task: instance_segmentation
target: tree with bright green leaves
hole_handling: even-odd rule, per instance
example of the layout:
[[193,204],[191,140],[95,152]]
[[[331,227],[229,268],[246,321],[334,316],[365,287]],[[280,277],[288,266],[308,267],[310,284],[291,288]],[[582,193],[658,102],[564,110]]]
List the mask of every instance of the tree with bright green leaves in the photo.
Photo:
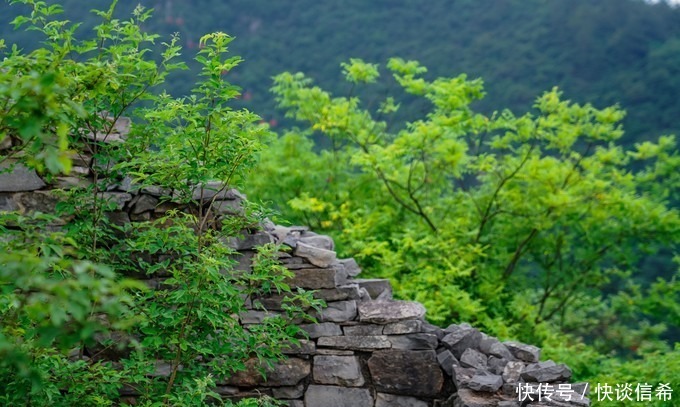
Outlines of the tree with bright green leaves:
[[[598,373],[602,355],[671,351],[661,337],[668,327],[678,327],[680,292],[677,269],[651,283],[637,272],[638,260],[648,253],[677,251],[680,234],[680,213],[668,203],[677,202],[680,183],[680,158],[674,136],[664,136],[654,143],[645,141],[629,152],[615,144],[623,133],[620,122],[625,113],[615,107],[600,108],[568,102],[556,88],[537,98],[534,112],[519,117],[507,110],[484,116],[472,108],[484,94],[482,82],[461,76],[426,80],[426,68],[413,61],[390,59],[386,68],[409,96],[428,100],[430,108],[418,119],[398,126],[390,118],[401,105],[392,95],[367,106],[355,94],[370,95],[370,85],[379,79],[379,66],[355,59],[343,65],[343,71],[352,88],[348,97],[336,97],[314,85],[303,73],[277,75],[272,92],[288,116],[305,125],[288,131],[270,145],[248,182],[251,195],[278,204],[285,218],[334,235],[341,251],[360,260],[366,275],[391,278],[397,296],[422,302],[428,309],[428,319],[437,324],[468,322],[492,334],[547,346],[545,352],[573,364],[581,378]],[[592,352],[578,349],[586,338]]]
[[[69,173],[75,160],[88,163],[92,178],[60,192],[55,214],[0,212],[0,404],[46,406],[107,406],[125,404],[120,392],[133,390],[137,406],[174,406],[233,405],[215,393],[215,384],[244,368],[249,359],[261,360],[263,369],[284,357],[284,349],[296,343],[301,330],[291,322],[309,319],[303,309],[320,305],[302,290],[294,294],[286,283],[291,274],[277,262],[278,246],[259,247],[250,273],[235,270],[237,253],[223,242],[241,236],[242,230],[257,228],[264,211],[253,206],[242,215],[216,220],[213,210],[218,192],[210,188],[238,186],[269,133],[256,114],[228,107],[239,91],[224,78],[223,72],[239,64],[239,57],[226,57],[232,38],[222,32],[204,36],[196,60],[202,66],[201,77],[190,96],[178,100],[156,90],[169,73],[184,66],[175,61],[180,52],[176,36],[163,43],[161,55],[154,55],[156,37],[140,29],[151,13],[139,6],[128,21],[114,18],[115,0],[109,9],[95,12],[101,20],[90,39],[76,39],[77,24],[56,19],[61,7],[34,0],[16,0],[32,9],[31,14],[14,19],[14,24],[38,31],[45,38],[42,47],[27,53],[14,46],[0,55],[0,142],[10,142],[0,157],[4,169],[20,163],[40,173],[48,181]],[[126,174],[137,188],[154,188],[161,191],[160,201],[173,207],[156,219],[118,222],[108,214],[118,206],[105,192],[121,183]],[[245,311],[245,299],[274,293],[290,295],[292,301],[283,305],[285,311],[246,328],[239,323],[239,314]],[[123,116],[134,116],[134,125],[127,139],[120,139],[116,127]],[[274,406],[278,402],[267,397],[239,401],[238,406]],[[133,277],[155,278],[160,281],[158,289],[149,289]]]

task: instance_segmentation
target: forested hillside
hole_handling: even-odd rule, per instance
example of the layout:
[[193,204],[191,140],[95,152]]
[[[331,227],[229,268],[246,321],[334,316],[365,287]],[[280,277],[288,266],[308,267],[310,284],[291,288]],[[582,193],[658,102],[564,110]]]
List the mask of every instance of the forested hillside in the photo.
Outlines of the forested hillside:
[[[274,75],[284,71],[304,71],[324,87],[345,95],[350,88],[340,88],[339,63],[352,57],[378,63],[392,56],[418,60],[430,69],[429,77],[451,76],[466,72],[470,78],[483,77],[488,96],[478,104],[485,111],[504,105],[517,113],[527,111],[541,92],[559,85],[566,98],[579,102],[589,102],[600,107],[617,103],[626,111],[624,144],[662,134],[679,132],[680,103],[677,97],[680,92],[680,10],[670,8],[664,3],[651,5],[639,0],[480,0],[380,1],[347,0],[324,2],[309,0],[283,1],[253,0],[140,0],[141,4],[155,9],[155,16],[145,25],[148,30],[169,36],[176,31],[180,34],[186,60],[190,60],[202,34],[208,32],[223,31],[236,37],[231,50],[248,62],[227,75],[229,79],[243,88],[242,105],[270,119],[281,121],[282,114],[276,111],[269,89]],[[64,0],[66,15],[74,21],[86,21],[81,31],[89,30],[94,20],[89,9],[106,6],[107,0],[88,1],[85,8],[81,0]],[[31,42],[29,34],[11,34],[8,23],[21,8],[1,5],[8,10],[0,14],[0,35],[10,41],[15,40],[26,47]],[[181,72],[168,77],[169,88],[177,95],[189,93],[191,72]],[[121,1],[118,8],[120,15],[127,15],[138,1]],[[402,108],[402,114],[408,117],[408,110]],[[376,88],[381,94],[388,89]]]

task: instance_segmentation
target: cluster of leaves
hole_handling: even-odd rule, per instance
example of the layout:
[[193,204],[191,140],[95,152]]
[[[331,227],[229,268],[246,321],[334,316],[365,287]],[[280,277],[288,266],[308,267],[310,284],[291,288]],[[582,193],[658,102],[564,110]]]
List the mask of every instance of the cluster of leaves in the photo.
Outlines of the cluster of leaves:
[[[190,97],[179,99],[153,95],[150,90],[183,64],[174,61],[181,51],[174,36],[156,62],[151,51],[156,37],[139,28],[151,13],[138,6],[129,20],[114,19],[115,1],[107,11],[94,11],[101,19],[92,40],[75,40],[76,24],[55,19],[62,9],[34,0],[16,0],[33,10],[13,22],[44,34],[44,46],[26,54],[14,46],[0,63],[0,139],[10,138],[12,147],[0,158],[5,163],[19,162],[39,172],[48,180],[69,172],[74,161],[89,163],[90,178],[61,193],[55,208],[58,215],[0,212],[0,405],[103,406],[125,404],[125,392],[136,394],[136,406],[201,406],[207,403],[233,405],[215,393],[215,385],[246,366],[247,359],[260,360],[263,369],[284,357],[284,348],[293,345],[302,332],[291,321],[310,319],[303,310],[321,305],[306,292],[292,293],[286,282],[291,274],[276,261],[279,248],[273,245],[260,247],[250,272],[235,269],[237,253],[224,243],[257,226],[263,212],[254,209],[225,221],[214,216],[215,196],[222,192],[210,190],[212,185],[237,186],[269,132],[252,112],[230,110],[228,103],[239,91],[223,78],[222,72],[238,64],[239,58],[225,58],[231,38],[222,32],[203,36],[197,60],[203,75]],[[170,208],[156,219],[120,223],[113,211],[120,207],[106,192],[120,183],[123,172],[132,176],[134,186],[161,190],[160,204]],[[284,311],[247,328],[238,323],[247,298],[273,294],[290,294]],[[117,133],[122,115],[138,114],[138,121],[126,141]],[[266,397],[239,401],[239,406],[275,406],[277,402]],[[157,287],[150,289],[138,280],[139,276]]]
[[[407,93],[428,100],[432,108],[425,116],[393,131],[388,119],[400,105],[389,97],[377,108],[363,108],[358,97],[335,97],[311,83],[302,73],[277,75],[273,92],[290,117],[308,124],[307,129],[293,129],[274,142],[248,183],[253,195],[289,206],[281,209],[287,218],[333,234],[346,254],[360,258],[366,274],[391,278],[398,296],[420,301],[427,307],[429,319],[436,323],[469,322],[503,338],[515,338],[535,344],[588,341],[596,352],[628,354],[641,350],[671,351],[659,337],[668,327],[678,325],[679,280],[675,277],[650,284],[635,271],[642,254],[676,249],[680,230],[680,214],[667,203],[678,198],[680,160],[674,136],[662,136],[657,143],[645,142],[628,152],[615,144],[623,132],[619,123],[625,114],[615,107],[600,109],[563,100],[556,88],[537,99],[535,113],[516,116],[508,110],[488,116],[476,112],[469,106],[484,95],[481,81],[460,76],[429,81],[422,77],[427,70],[416,62],[392,58],[386,66]],[[355,86],[373,83],[380,77],[377,66],[358,60],[343,65],[346,78]],[[325,136],[328,147],[319,149],[311,140],[312,136]],[[636,162],[640,170],[629,169]]]

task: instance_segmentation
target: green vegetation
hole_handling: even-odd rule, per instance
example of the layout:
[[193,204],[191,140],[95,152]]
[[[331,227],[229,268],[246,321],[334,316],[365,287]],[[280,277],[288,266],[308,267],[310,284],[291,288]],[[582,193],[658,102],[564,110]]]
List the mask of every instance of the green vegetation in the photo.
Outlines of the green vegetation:
[[[101,18],[93,39],[75,40],[74,25],[55,19],[61,8],[30,0],[20,1],[33,9],[29,17],[19,17],[13,22],[44,34],[44,46],[26,54],[14,48],[4,53],[0,68],[0,139],[9,138],[14,146],[0,158],[4,164],[17,160],[49,177],[69,172],[73,160],[92,156],[93,184],[65,190],[56,214],[0,212],[0,377],[1,405],[70,406],[119,406],[122,388],[133,388],[140,396],[136,406],[200,406],[222,400],[214,391],[215,383],[244,368],[247,360],[255,357],[266,365],[283,357],[283,349],[295,342],[300,330],[290,321],[306,317],[301,307],[319,306],[306,292],[291,293],[284,281],[291,274],[276,261],[277,246],[262,246],[255,257],[253,273],[235,271],[234,251],[219,242],[258,222],[258,210],[215,226],[210,214],[214,199],[192,206],[192,195],[205,196],[208,180],[236,186],[268,132],[255,114],[227,107],[236,92],[221,73],[239,63],[238,57],[224,58],[231,38],[222,32],[203,36],[197,60],[203,69],[192,95],[182,99],[151,95],[149,88],[162,84],[167,73],[184,65],[174,61],[180,50],[174,38],[166,42],[159,62],[153,62],[149,48],[156,37],[139,29],[150,14],[139,6],[126,21],[113,18],[113,8],[95,13]],[[108,187],[120,182],[121,172],[133,174],[140,188],[152,185],[174,193],[160,198],[177,205],[158,219],[119,224],[107,214],[117,206],[107,193]],[[244,308],[244,296],[274,293],[290,293],[296,301],[287,306],[286,315],[268,318],[246,330],[237,320]],[[138,124],[126,143],[106,142],[115,137],[115,123],[123,114],[138,114]],[[153,290],[125,276],[161,277],[161,289]],[[279,405],[266,397],[238,402],[240,406]],[[149,107],[132,110],[133,104],[145,99]]]
[[[537,94],[558,85],[568,99],[597,106],[620,104],[627,114],[623,121],[626,131],[620,142],[631,148],[636,141],[651,140],[659,134],[680,133],[678,122],[680,83],[680,11],[664,4],[650,5],[641,0],[455,0],[431,0],[427,2],[384,0],[378,1],[348,0],[329,2],[310,0],[280,1],[258,0],[196,0],[191,2],[172,0],[140,0],[140,4],[156,8],[156,17],[144,23],[145,29],[162,34],[165,39],[177,31],[186,50],[183,58],[192,70],[169,75],[166,88],[172,95],[186,95],[191,90],[194,76],[200,68],[191,58],[204,32],[225,31],[237,37],[232,49],[248,63],[230,72],[229,79],[243,87],[242,105],[261,114],[265,119],[282,121],[269,92],[272,77],[284,71],[308,73],[325,89],[341,94],[347,91],[340,80],[336,66],[352,57],[380,63],[394,56],[419,61],[430,69],[430,79],[467,73],[471,78],[485,78],[488,96],[475,104],[487,114],[502,106],[518,114],[529,111]],[[63,0],[67,18],[85,23],[81,31],[87,33],[95,23],[88,9],[105,7],[108,0],[89,0],[85,8],[81,0]],[[23,47],[38,45],[38,39],[25,32],[13,32],[7,23],[20,12],[19,8],[4,8],[0,16],[0,36]],[[415,120],[425,104],[401,108],[399,119]],[[121,16],[129,15],[137,1],[120,3]],[[376,93],[398,90],[394,84],[387,82]]]
[[[0,162],[21,162],[48,177],[70,172],[77,150],[93,157],[94,184],[65,191],[57,213],[28,216],[3,212],[0,216],[0,384],[0,405],[115,405],[122,385],[132,386],[143,395],[139,405],[197,406],[216,399],[215,382],[241,369],[251,356],[269,362],[282,358],[282,348],[299,333],[290,320],[303,317],[304,306],[318,306],[306,292],[297,293],[286,318],[272,318],[247,331],[234,318],[244,307],[239,294],[290,292],[271,246],[260,248],[253,275],[234,271],[233,252],[217,242],[257,223],[264,210],[254,207],[244,216],[213,228],[209,201],[200,207],[189,204],[197,186],[201,197],[209,180],[245,187],[252,198],[277,203],[284,219],[333,235],[342,254],[358,257],[367,275],[391,278],[398,296],[423,302],[434,323],[468,322],[504,339],[513,338],[543,346],[545,356],[570,364],[578,378],[595,382],[679,382],[680,291],[677,257],[679,234],[680,155],[673,135],[652,140],[649,134],[677,130],[679,12],[634,1],[504,1],[431,1],[423,11],[416,2],[391,11],[367,3],[231,1],[159,2],[161,19],[151,21],[147,10],[121,5],[122,19],[110,8],[86,18],[75,0],[63,1],[74,21],[85,21],[83,28],[55,18],[61,8],[32,0],[17,0],[17,11],[0,15],[33,30],[11,37],[27,45],[25,50],[0,43],[0,143],[10,136],[15,147]],[[114,205],[103,192],[130,173],[138,184],[175,190],[163,199],[185,205],[157,220],[119,225],[106,214]],[[301,73],[278,74],[272,91],[293,127],[276,139],[248,110],[232,110],[239,92],[225,77],[245,85],[241,105],[253,104],[274,118],[267,77],[284,70],[301,70],[319,77],[325,91]],[[108,143],[90,135],[112,136],[116,119],[134,115],[136,126],[125,144]],[[232,37],[219,33],[202,36],[218,25],[238,34],[250,68],[239,70],[240,59],[225,56]],[[380,79],[380,67],[356,58],[342,65],[347,82],[338,84],[337,64],[350,55],[380,61],[395,53],[386,66],[392,77]],[[168,290],[149,290],[130,277],[166,275]],[[185,71],[180,42],[199,53]],[[486,77],[490,84],[488,99],[480,79],[449,75],[453,70]],[[162,41],[146,30],[183,31]],[[628,116],[618,107],[596,108],[585,100],[604,105],[620,101]],[[244,400],[240,405],[272,405],[274,400]],[[542,94],[527,114],[532,98],[556,84],[562,87]],[[115,364],[97,356],[104,351],[116,353]],[[154,375],[160,359],[170,374]],[[380,20],[389,28],[366,33]],[[96,339],[106,338],[105,349],[95,349]],[[207,11],[202,15],[187,14],[188,7]],[[159,88],[187,96],[176,100]],[[415,58],[436,69],[429,73]]]
[[[441,324],[468,322],[502,338],[512,338],[545,346],[547,355],[571,364],[581,379],[624,376],[633,363],[618,365],[613,357],[636,358],[640,377],[651,382],[661,377],[677,384],[680,374],[677,364],[658,377],[658,358],[677,358],[679,351],[663,340],[666,329],[679,324],[680,283],[676,264],[667,279],[650,280],[638,268],[641,256],[662,250],[677,252],[680,237],[680,212],[668,206],[669,200],[678,200],[680,160],[674,136],[665,136],[627,150],[616,144],[623,134],[620,122],[625,114],[615,107],[600,109],[563,100],[558,89],[547,92],[537,99],[534,113],[517,116],[506,110],[487,116],[473,110],[470,104],[483,97],[482,82],[464,77],[423,79],[426,68],[413,61],[392,58],[386,66],[406,93],[428,100],[432,108],[422,117],[394,131],[388,123],[399,107],[398,99],[389,96],[373,109],[365,108],[358,97],[333,97],[302,74],[281,74],[275,78],[274,93],[289,117],[307,123],[306,129],[292,129],[273,143],[247,183],[253,196],[288,205],[281,208],[284,218],[332,234],[345,254],[356,256],[369,276],[390,277],[399,296],[426,304],[430,321]],[[355,87],[371,87],[379,78],[379,67],[356,59],[342,66],[346,79]],[[315,134],[327,137],[328,148],[317,148],[311,138]]]

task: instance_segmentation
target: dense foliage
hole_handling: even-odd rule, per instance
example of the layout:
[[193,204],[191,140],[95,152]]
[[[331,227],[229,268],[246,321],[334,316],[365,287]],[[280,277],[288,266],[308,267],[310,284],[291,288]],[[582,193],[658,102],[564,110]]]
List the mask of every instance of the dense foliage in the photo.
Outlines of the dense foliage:
[[[167,73],[184,65],[174,61],[180,50],[175,37],[166,41],[158,62],[152,60],[151,46],[156,37],[139,29],[151,14],[139,6],[125,21],[113,17],[115,2],[109,9],[95,12],[100,19],[92,39],[76,40],[73,35],[77,26],[56,18],[61,8],[30,0],[21,0],[32,12],[13,21],[43,34],[44,46],[30,52],[3,50],[0,66],[0,139],[12,142],[0,158],[4,166],[19,162],[50,178],[70,171],[73,161],[91,157],[92,182],[82,182],[63,192],[55,214],[0,212],[0,404],[46,406],[107,406],[125,403],[120,394],[136,393],[136,406],[197,406],[222,404],[214,386],[245,366],[245,362],[254,357],[265,365],[282,358],[284,349],[297,341],[300,329],[290,321],[308,318],[301,307],[319,306],[306,292],[291,293],[285,281],[291,274],[276,261],[277,246],[259,247],[250,274],[235,270],[235,252],[222,242],[256,225],[259,219],[258,210],[217,222],[211,209],[216,199],[204,199],[211,184],[237,185],[268,132],[255,114],[227,106],[237,93],[221,74],[239,63],[239,57],[225,58],[231,37],[219,32],[202,37],[197,59],[202,75],[189,97],[180,99],[152,95],[149,88],[162,84]],[[172,208],[156,219],[118,222],[109,214],[118,204],[106,191],[121,181],[122,172],[133,175],[138,188],[152,187],[162,191],[161,199]],[[238,322],[246,297],[274,293],[290,293],[294,300],[283,315],[268,318],[247,328]],[[128,140],[121,140],[115,130],[117,121],[125,114],[136,114],[138,120]],[[266,397],[238,402],[240,406],[276,405]],[[127,277],[154,277],[159,286],[156,290]],[[132,107],[140,100],[148,101],[144,109]]]
[[[431,78],[467,73],[471,78],[482,77],[487,83],[487,97],[475,103],[487,114],[502,105],[520,115],[530,109],[536,95],[558,85],[569,100],[603,106],[619,103],[628,112],[624,122],[626,130],[621,142],[630,147],[634,141],[651,140],[658,134],[677,133],[680,129],[676,121],[680,108],[676,95],[680,93],[680,9],[671,8],[662,2],[652,5],[640,0],[430,0],[425,4],[415,1],[385,0],[377,1],[349,0],[328,2],[311,0],[280,1],[258,0],[140,0],[121,3],[121,11],[128,13],[138,2],[156,10],[156,18],[144,23],[145,28],[168,36],[178,31],[187,51],[184,58],[193,71],[169,75],[168,88],[173,95],[187,95],[193,84],[192,77],[200,67],[192,61],[192,49],[198,48],[201,35],[206,32],[225,31],[239,39],[232,47],[249,63],[229,73],[229,78],[244,88],[242,105],[260,113],[268,120],[282,121],[270,96],[271,77],[283,71],[304,72],[315,78],[321,86],[334,92],[345,92],[336,67],[351,56],[378,63],[395,56],[419,61],[430,68]],[[63,0],[69,19],[84,22],[85,31],[94,25],[89,9],[106,5],[108,0],[90,0],[84,8],[81,0]],[[12,33],[7,23],[21,10],[0,6],[0,33],[25,47],[34,47],[38,40],[23,32]],[[399,118],[415,119],[424,104],[409,98],[415,105],[401,110]],[[396,87],[388,81],[379,89],[380,93]]]
[[[602,363],[603,356],[650,357],[645,379],[655,380],[657,354],[678,355],[662,334],[680,323],[680,284],[676,263],[667,278],[650,279],[638,269],[641,256],[665,250],[676,253],[680,239],[680,212],[668,206],[669,200],[678,200],[680,159],[674,136],[663,136],[656,142],[643,142],[628,150],[620,147],[622,111],[614,107],[601,109],[569,102],[556,88],[537,98],[534,112],[517,116],[506,110],[488,116],[475,111],[470,105],[484,94],[481,81],[459,77],[424,80],[426,68],[413,61],[391,58],[386,67],[406,93],[426,99],[431,107],[424,116],[394,130],[388,123],[400,104],[389,96],[374,109],[364,107],[359,97],[334,97],[302,74],[281,74],[275,78],[274,94],[289,116],[307,124],[305,129],[292,129],[272,144],[248,183],[254,196],[289,205],[281,207],[286,218],[335,235],[341,249],[361,260],[368,275],[392,278],[397,295],[425,303],[430,320],[439,324],[469,322],[495,335],[545,345],[547,353],[572,364],[582,379],[602,374],[617,376],[610,363]],[[369,86],[379,79],[379,67],[356,59],[342,65],[346,78],[354,87]],[[319,149],[311,140],[314,133],[326,136],[330,147]],[[676,365],[662,375],[664,380],[679,381],[680,371]],[[629,169],[636,162],[640,170]]]

